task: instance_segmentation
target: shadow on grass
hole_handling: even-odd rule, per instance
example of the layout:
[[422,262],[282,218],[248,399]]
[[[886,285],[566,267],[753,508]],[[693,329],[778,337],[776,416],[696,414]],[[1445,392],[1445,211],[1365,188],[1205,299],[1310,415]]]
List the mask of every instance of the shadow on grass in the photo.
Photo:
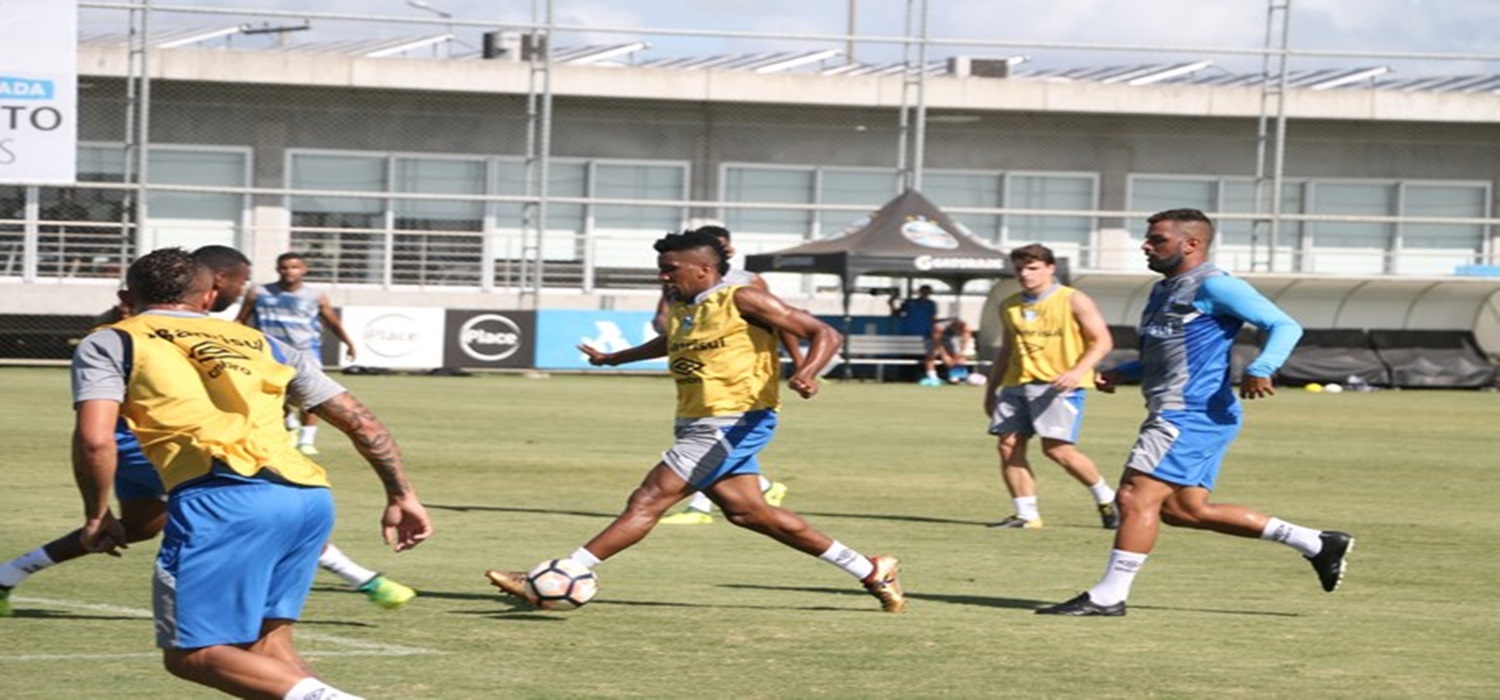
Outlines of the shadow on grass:
[[[1022,609],[1034,609],[1051,603],[1046,601],[989,596],[931,593],[913,593],[908,591],[905,596],[911,601],[928,601],[960,605],[968,605],[993,608]],[[869,597],[869,593],[856,589],[845,588],[835,589],[816,587],[773,586],[745,584],[725,584],[725,588],[764,590],[775,590],[827,594],[865,598]]]
[[11,615],[12,618],[82,621],[124,621],[139,622],[145,618],[141,616],[125,615],[80,614],[54,609],[41,609],[21,607],[13,607]]
[[424,503],[425,507],[430,510],[444,510],[458,512],[500,512],[563,515],[582,517],[613,519],[618,513],[603,513],[599,512],[500,506],[458,505]]
[[[425,507],[431,510],[443,510],[457,512],[495,512],[563,515],[569,516],[613,519],[619,513],[555,509],[550,509],[504,506],[440,504],[425,503]],[[791,509],[804,516],[815,518],[833,518],[878,520],[910,523],[949,524],[976,526],[987,525],[987,521],[967,520],[917,515],[814,512]]]

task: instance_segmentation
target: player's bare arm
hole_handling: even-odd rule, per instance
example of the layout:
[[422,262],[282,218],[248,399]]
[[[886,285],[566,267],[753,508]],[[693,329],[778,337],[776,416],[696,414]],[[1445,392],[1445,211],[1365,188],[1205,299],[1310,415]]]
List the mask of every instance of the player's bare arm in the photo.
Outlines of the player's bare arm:
[[240,308],[237,314],[235,321],[240,324],[252,327],[257,325],[253,322],[257,296],[256,288],[253,286],[246,285],[250,287],[246,291]]
[[578,350],[586,355],[591,365],[598,366],[612,366],[667,356],[667,336],[659,335],[642,344],[613,353],[606,353],[582,344],[575,346]]
[[388,502],[382,519],[384,539],[398,551],[410,549],[429,537],[432,531],[430,520],[407,477],[402,453],[391,433],[371,411],[349,393],[344,392],[310,410],[348,436],[355,447],[375,471],[386,491]]
[[1097,365],[1113,348],[1113,342],[1106,323],[1095,302],[1086,294],[1080,291],[1076,291],[1070,298],[1070,307],[1079,325],[1081,334],[1086,344],[1086,350],[1076,363],[1052,382],[1053,387],[1064,390],[1076,388],[1090,373],[1094,372]]
[[356,359],[356,346],[346,331],[332,306],[331,301],[326,294],[319,297],[319,313],[324,324],[344,343],[346,358],[352,362]]
[[[788,332],[780,332],[778,335],[781,345],[785,350],[792,364],[793,374],[806,362],[798,337]],[[752,277],[750,284],[759,290],[770,293],[769,286],[760,275],[756,274]]]
[[808,340],[810,345],[802,365],[795,369],[787,385],[804,398],[810,398],[819,391],[818,375],[836,355],[842,341],[842,335],[806,311],[791,306],[769,292],[747,286],[736,290],[734,300],[741,314],[770,328],[779,335],[783,333]]
[[120,403],[108,400],[87,400],[79,403],[76,408],[72,455],[74,474],[83,502],[85,522],[79,538],[86,550],[120,556],[116,550],[128,547],[124,528],[116,519],[110,508],[110,496],[117,464],[118,451],[115,435]]

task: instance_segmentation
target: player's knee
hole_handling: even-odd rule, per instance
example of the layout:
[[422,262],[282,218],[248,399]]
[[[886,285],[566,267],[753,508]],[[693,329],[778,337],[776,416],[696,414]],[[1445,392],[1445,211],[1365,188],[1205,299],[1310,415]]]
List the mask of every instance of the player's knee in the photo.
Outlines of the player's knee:
[[1076,449],[1071,443],[1051,443],[1049,444],[1044,444],[1042,451],[1045,456],[1054,462],[1061,464],[1067,463],[1073,458],[1076,453]]
[[1194,504],[1178,502],[1169,498],[1162,506],[1162,520],[1170,525],[1180,527],[1199,527],[1203,520],[1201,509]]
[[163,667],[174,676],[188,680],[194,680],[199,677],[206,666],[206,662],[204,650],[164,650],[163,655]]

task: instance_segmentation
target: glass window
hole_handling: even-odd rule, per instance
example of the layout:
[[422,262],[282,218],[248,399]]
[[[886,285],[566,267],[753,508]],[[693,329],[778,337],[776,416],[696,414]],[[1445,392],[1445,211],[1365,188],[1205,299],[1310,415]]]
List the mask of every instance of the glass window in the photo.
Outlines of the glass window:
[[[685,198],[687,176],[686,169],[680,166],[640,165],[634,164],[598,164],[595,168],[594,196],[603,199],[678,200]],[[624,229],[659,234],[678,228],[685,217],[682,207],[662,206],[625,206],[602,205],[595,207],[595,227],[603,229]]]
[[[1419,217],[1483,218],[1487,216],[1488,190],[1481,186],[1445,185],[1407,185],[1403,195],[1403,216]],[[1477,252],[1483,249],[1484,229],[1483,225],[1409,223],[1402,225],[1402,247],[1407,248],[1426,248],[1459,249]]]
[[[403,199],[398,197],[393,200],[395,223],[391,280],[396,284],[435,285],[475,285],[479,284],[482,256],[483,202],[476,200]],[[393,169],[393,190],[397,193],[482,195],[485,190],[486,164],[480,160],[397,157]],[[465,233],[443,234],[448,231]]]
[[[1350,183],[1316,182],[1314,186],[1314,214],[1374,216],[1387,216],[1395,214],[1396,187],[1389,183]],[[1320,248],[1368,248],[1387,249],[1393,240],[1393,225],[1389,223],[1319,222],[1314,225],[1313,244]]]
[[114,189],[97,189],[86,186],[91,182],[123,182],[126,156],[122,146],[94,146],[80,145],[77,155],[77,187],[43,187],[38,190],[39,217],[44,223],[39,227],[37,273],[42,276],[91,277],[118,277],[133,248],[126,232],[126,191]]
[[[1006,207],[1010,208],[1033,209],[1094,210],[1096,200],[1094,179],[1089,177],[1048,175],[1012,175],[1007,177]],[[1073,244],[1082,247],[1088,247],[1094,227],[1092,218],[1084,216],[1007,216],[1006,221],[1006,240],[1013,245],[1032,242]]]
[[1130,209],[1150,213],[1179,208],[1196,208],[1206,212],[1217,210],[1217,182],[1213,180],[1198,180],[1170,178],[1135,177],[1130,180]]
[[[150,219],[140,242],[142,250],[174,245],[191,249],[210,244],[236,246],[246,204],[244,194],[153,191],[149,196],[147,211]],[[152,183],[225,187],[245,187],[248,156],[247,152],[151,148],[149,162],[149,176]]]
[[[923,176],[923,194],[941,208],[948,210],[955,208],[1001,208],[1002,179],[999,174],[929,172]],[[1001,217],[993,215],[948,212],[950,217],[970,230],[976,237],[997,245],[1001,244]]]
[[860,221],[886,203],[899,192],[899,179],[897,174],[891,171],[869,171],[826,169],[821,172],[819,203],[862,205],[867,211],[823,211],[819,213],[819,232],[822,237],[831,237],[842,233],[854,223]]
[[[377,197],[347,197],[316,195],[291,197],[292,247],[306,255],[310,280],[339,283],[382,283],[385,279],[385,199]],[[380,156],[292,154],[290,183],[294,189],[362,192],[386,192],[386,158]]]
[[[815,172],[811,169],[787,169],[731,167],[725,172],[723,200],[734,202],[779,203],[811,204],[814,197]],[[810,230],[812,219],[808,210],[790,210],[726,208],[724,219],[728,228],[736,233],[757,234],[784,234],[803,239]]]

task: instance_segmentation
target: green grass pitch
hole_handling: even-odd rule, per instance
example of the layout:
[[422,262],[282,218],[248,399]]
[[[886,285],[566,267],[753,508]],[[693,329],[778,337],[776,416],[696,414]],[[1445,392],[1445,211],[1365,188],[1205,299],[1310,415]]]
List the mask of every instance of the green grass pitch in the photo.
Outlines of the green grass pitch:
[[[343,381],[390,425],[407,453],[411,475],[435,519],[437,535],[410,553],[392,554],[378,540],[379,485],[341,436],[325,428],[319,440],[341,510],[334,540],[355,559],[419,590],[422,595],[401,611],[381,611],[328,575],[320,574],[298,630],[300,648],[331,684],[371,698],[734,697],[738,698],[1083,697],[1492,697],[1500,686],[1499,559],[1493,554],[1500,537],[1500,394],[1477,392],[1282,393],[1247,405],[1247,427],[1232,450],[1216,495],[1307,526],[1346,529],[1360,538],[1342,591],[1323,594],[1310,567],[1290,549],[1270,543],[1168,528],[1138,580],[1125,619],[1060,619],[1032,615],[1032,608],[1071,597],[1097,580],[1110,544],[1085,490],[1034,453],[1047,529],[997,532],[981,525],[1010,513],[976,388],[832,383],[812,402],[789,397],[777,438],[762,457],[768,473],[792,487],[786,505],[860,552],[899,555],[911,604],[903,616],[885,615],[854,581],[832,567],[729,525],[660,527],[644,543],[600,567],[602,593],[581,612],[541,613],[513,608],[483,581],[485,568],[521,568],[571,551],[605,524],[669,441],[673,386],[662,377],[465,377],[348,377]],[[153,544],[141,543],[118,559],[96,556],[42,572],[15,590],[15,617],[0,620],[0,696],[7,697],[218,697],[162,671],[147,615]],[[1,368],[0,557],[13,557],[78,525],[80,509],[67,458],[71,418],[66,371],[56,368]],[[1113,481],[1143,413],[1139,395],[1091,396],[1082,445]]]

